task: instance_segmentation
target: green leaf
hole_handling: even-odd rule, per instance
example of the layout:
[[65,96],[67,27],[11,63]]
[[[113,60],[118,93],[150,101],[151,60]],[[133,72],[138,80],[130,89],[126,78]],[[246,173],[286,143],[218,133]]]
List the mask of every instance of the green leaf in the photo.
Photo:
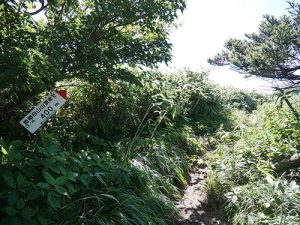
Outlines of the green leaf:
[[100,182],[101,183],[105,185],[106,187],[106,182],[105,182],[100,174],[101,173],[96,173],[95,175],[96,177]]
[[1,152],[5,155],[7,155],[8,154],[6,150],[2,145],[1,148]]
[[73,194],[74,193],[77,191],[79,191],[75,189],[73,184],[71,182],[67,182],[66,185],[68,189],[69,193]]
[[10,206],[6,207],[4,209],[7,214],[7,215],[11,216],[15,216],[16,214],[16,209],[14,207]]
[[25,185],[26,183],[26,181],[24,177],[20,174],[18,174],[17,179],[17,183],[19,188]]
[[19,199],[16,205],[16,208],[19,210],[23,209],[25,205],[25,201],[23,199]]
[[43,189],[48,189],[49,190],[50,189],[50,185],[48,183],[42,182],[40,182],[36,185],[39,187]]
[[171,113],[172,117],[173,121],[176,115],[177,111],[177,110],[176,106],[172,107]]
[[42,164],[47,168],[48,168],[52,167],[55,162],[53,159],[47,159],[43,160]]
[[117,200],[119,199],[117,199],[113,196],[109,194],[100,194],[103,196],[114,200],[120,204],[122,204]]
[[47,150],[50,155],[52,155],[56,154],[59,150],[60,149],[56,146],[54,145],[52,145],[48,147]]
[[21,140],[16,140],[12,141],[9,145],[9,149],[12,150],[16,150],[22,147],[23,143]]
[[[40,191],[36,190],[31,191],[27,196],[26,199],[28,201],[34,200],[40,197],[41,194]],[[48,189],[47,187],[46,189]]]
[[43,176],[44,178],[49,184],[54,185],[56,184],[54,177],[49,173],[47,172],[43,172]]
[[66,176],[67,175],[67,171],[64,167],[60,166],[59,169],[61,173],[62,174]]
[[23,218],[28,219],[30,219],[35,214],[33,209],[29,208],[25,208],[19,213]]
[[67,190],[64,188],[60,186],[55,186],[54,190],[58,193],[65,196],[68,196]]
[[59,169],[56,165],[51,165],[53,166],[49,167],[51,171],[55,172],[56,174],[60,174],[60,170]]
[[84,174],[80,176],[80,181],[87,186],[89,186],[92,179],[92,177],[90,175]]
[[60,205],[59,196],[54,192],[49,192],[47,198],[48,201],[50,205],[53,209],[56,209],[60,207]]
[[66,182],[67,181],[67,177],[63,176],[58,177],[55,181],[56,185],[64,185]]
[[7,175],[3,175],[4,180],[7,185],[14,189],[16,189],[16,183],[12,177],[13,176]]
[[72,171],[70,173],[69,171],[67,178],[68,176],[69,180],[76,181],[76,179],[75,179],[78,175],[78,174]]
[[17,192],[15,191],[10,193],[9,192],[8,198],[8,202],[10,205],[14,205],[18,200],[19,196]]
[[43,225],[47,225],[48,223],[48,222],[47,218],[44,217],[40,215],[37,215],[37,218],[39,222]]

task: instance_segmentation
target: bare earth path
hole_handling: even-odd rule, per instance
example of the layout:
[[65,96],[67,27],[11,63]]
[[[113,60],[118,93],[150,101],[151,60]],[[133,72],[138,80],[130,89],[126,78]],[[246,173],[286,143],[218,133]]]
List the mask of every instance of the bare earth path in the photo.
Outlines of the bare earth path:
[[179,225],[225,225],[225,223],[220,220],[219,212],[216,205],[209,200],[206,191],[205,187],[206,169],[196,168],[190,175],[190,180],[189,185],[185,191],[183,198],[175,205],[180,213],[180,217],[176,224]]

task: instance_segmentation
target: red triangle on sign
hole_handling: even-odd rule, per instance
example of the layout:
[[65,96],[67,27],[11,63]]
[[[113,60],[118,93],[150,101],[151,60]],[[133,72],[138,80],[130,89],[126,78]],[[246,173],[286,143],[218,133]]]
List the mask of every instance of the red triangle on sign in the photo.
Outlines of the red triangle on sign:
[[65,89],[61,89],[63,90],[56,90],[57,93],[62,97],[67,100],[67,90]]

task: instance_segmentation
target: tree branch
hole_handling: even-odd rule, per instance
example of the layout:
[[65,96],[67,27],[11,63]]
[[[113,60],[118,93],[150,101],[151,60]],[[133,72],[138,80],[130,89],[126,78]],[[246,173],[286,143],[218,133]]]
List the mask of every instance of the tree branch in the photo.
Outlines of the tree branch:
[[40,9],[37,10],[28,14],[32,15],[35,15],[39,13],[48,7],[49,3],[46,4],[46,6],[43,0],[41,3],[42,4],[40,8]]

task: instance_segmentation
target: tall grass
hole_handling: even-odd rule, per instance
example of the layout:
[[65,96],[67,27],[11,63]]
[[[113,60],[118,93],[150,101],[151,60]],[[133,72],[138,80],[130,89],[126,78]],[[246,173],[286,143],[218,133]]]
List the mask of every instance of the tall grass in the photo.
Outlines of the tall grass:
[[227,120],[227,111],[223,109],[215,87],[207,82],[205,73],[195,73],[187,70],[177,74],[166,74],[156,71],[135,72],[139,82],[133,83],[105,79],[97,84],[76,80],[76,86],[69,89],[70,98],[67,106],[63,109],[42,128],[40,133],[29,138],[25,135],[16,140],[9,135],[0,139],[1,153],[0,200],[1,207],[0,224],[99,224],[103,225],[124,224],[148,224],[159,225],[169,224],[176,215],[173,200],[179,198],[181,190],[187,185],[187,178],[190,167],[189,155],[202,155],[205,149],[198,141],[197,133],[213,132]]
[[[210,154],[211,167],[208,184],[208,188],[211,196],[218,200],[224,207],[224,211],[228,218],[230,224],[299,224],[300,194],[299,181],[300,171],[298,167],[293,170],[282,171],[278,174],[275,169],[278,162],[291,157],[296,153],[299,153],[299,124],[294,115],[288,106],[279,107],[273,102],[262,104],[252,115],[237,111],[231,115],[236,115],[235,130],[227,132],[222,131],[218,132],[215,138],[218,140],[218,146],[215,152]],[[299,110],[299,97],[294,97],[293,104],[296,109]]]

